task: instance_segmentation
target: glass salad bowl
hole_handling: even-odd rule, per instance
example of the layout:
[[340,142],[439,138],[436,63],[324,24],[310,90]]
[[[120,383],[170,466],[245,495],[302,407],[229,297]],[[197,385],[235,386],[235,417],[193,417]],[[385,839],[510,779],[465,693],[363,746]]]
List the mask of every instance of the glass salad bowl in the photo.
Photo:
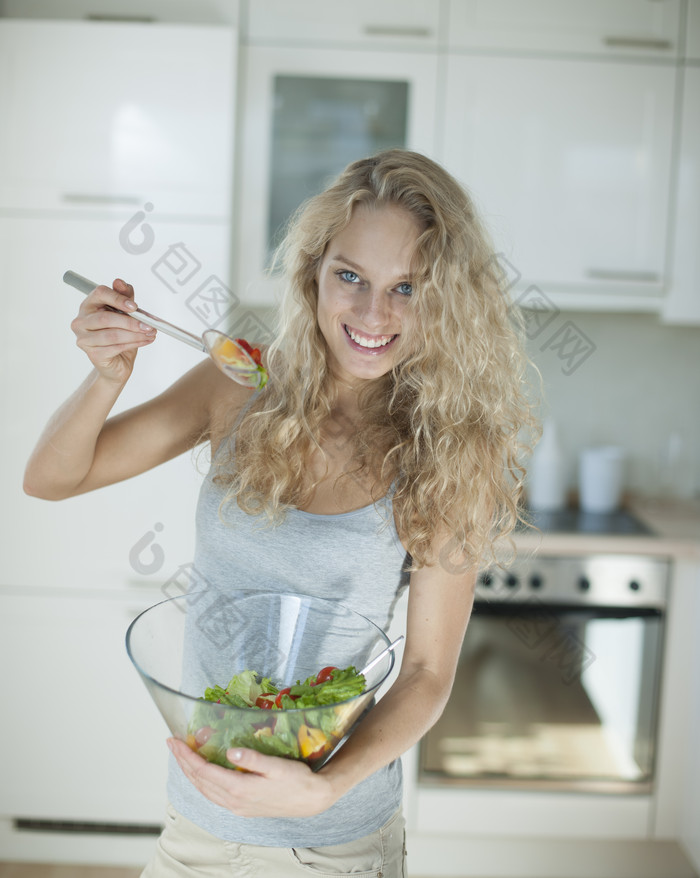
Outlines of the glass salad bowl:
[[302,760],[314,769],[323,766],[368,708],[393,669],[394,655],[390,650],[358,680],[355,673],[391,644],[385,633],[367,618],[336,602],[303,596],[245,591],[223,592],[207,589],[167,599],[142,612],[131,624],[126,635],[127,652],[171,732],[209,761],[233,769],[225,754],[230,747],[249,747],[267,754]]

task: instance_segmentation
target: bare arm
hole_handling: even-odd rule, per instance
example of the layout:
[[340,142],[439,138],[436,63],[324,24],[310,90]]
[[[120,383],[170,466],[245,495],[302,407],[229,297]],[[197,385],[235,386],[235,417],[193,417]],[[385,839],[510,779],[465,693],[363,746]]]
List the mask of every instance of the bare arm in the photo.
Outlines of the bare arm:
[[334,801],[363,779],[402,754],[421,739],[440,717],[451,692],[462,642],[472,610],[476,575],[473,571],[460,573],[459,562],[451,559],[453,563],[442,564],[440,560],[413,573],[410,580],[406,642],[400,673],[391,688],[363,720],[346,743],[318,774],[326,777],[332,789]]
[[134,318],[113,313],[106,306],[125,308],[133,297],[133,288],[116,280],[114,289],[99,287],[86,299],[72,325],[80,345],[95,367],[80,388],[61,406],[48,423],[29,459],[25,472],[24,489],[28,494],[46,499],[57,500],[83,493],[137,475],[186,451],[209,434],[214,411],[220,403],[236,409],[250,394],[219,373],[210,361],[202,362],[155,399],[108,419],[109,414],[131,374],[137,349],[149,343],[153,336],[142,329]]

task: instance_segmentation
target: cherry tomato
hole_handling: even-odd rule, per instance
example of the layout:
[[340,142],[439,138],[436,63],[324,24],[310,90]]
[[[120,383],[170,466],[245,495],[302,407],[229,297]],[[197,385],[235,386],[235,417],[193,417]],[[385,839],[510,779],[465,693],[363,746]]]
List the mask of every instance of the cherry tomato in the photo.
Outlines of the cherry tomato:
[[289,695],[294,701],[300,696],[294,696],[290,694],[291,686],[286,688],[282,689],[278,695],[275,700],[275,704],[278,708],[282,708],[281,699],[283,695]]
[[241,338],[235,339],[236,343],[242,347],[248,354],[252,356],[252,349],[249,343],[245,339]]
[[268,710],[273,707],[273,701],[269,697],[260,695],[256,700],[255,705],[260,708]]
[[316,680],[316,684],[320,684],[329,680],[332,678],[332,672],[339,669],[333,666],[329,666],[322,669],[318,674]]
[[235,340],[251,357],[257,365],[261,365],[261,351],[257,348],[252,348],[250,344],[244,339],[239,338]]

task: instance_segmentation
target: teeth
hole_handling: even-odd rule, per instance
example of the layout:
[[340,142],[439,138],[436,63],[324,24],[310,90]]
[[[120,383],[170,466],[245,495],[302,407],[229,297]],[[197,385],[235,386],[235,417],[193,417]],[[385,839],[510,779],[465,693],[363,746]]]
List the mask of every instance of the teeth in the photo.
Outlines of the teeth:
[[346,331],[353,341],[364,347],[373,348],[384,346],[394,339],[395,335],[382,336],[375,339],[368,339],[358,335],[346,326]]

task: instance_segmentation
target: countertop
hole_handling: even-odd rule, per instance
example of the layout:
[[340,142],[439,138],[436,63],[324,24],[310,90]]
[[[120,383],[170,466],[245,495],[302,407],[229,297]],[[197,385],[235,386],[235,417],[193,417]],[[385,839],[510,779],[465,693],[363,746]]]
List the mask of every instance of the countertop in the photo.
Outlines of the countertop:
[[625,500],[625,509],[647,526],[653,534],[622,534],[566,533],[540,532],[529,530],[516,532],[513,538],[518,552],[536,552],[540,554],[559,555],[590,553],[644,554],[700,561],[700,502],[692,500],[664,500],[630,497]]

